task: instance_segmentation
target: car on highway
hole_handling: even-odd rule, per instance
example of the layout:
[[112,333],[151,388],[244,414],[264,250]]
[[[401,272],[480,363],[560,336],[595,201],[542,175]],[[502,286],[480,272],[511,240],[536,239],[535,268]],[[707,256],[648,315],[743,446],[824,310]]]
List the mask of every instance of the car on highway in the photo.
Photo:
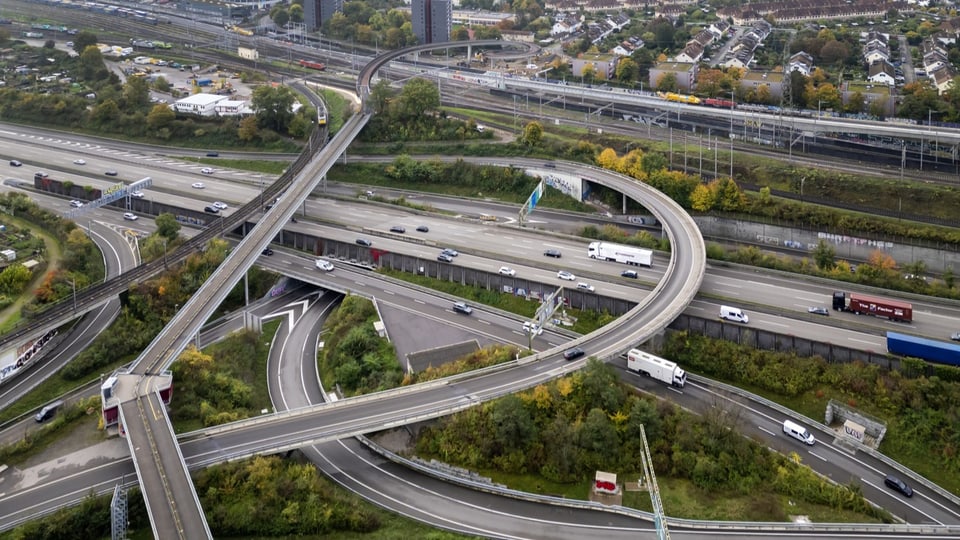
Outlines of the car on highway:
[[69,203],[71,207],[75,208],[79,208],[83,206],[85,204],[81,201],[77,200],[71,200],[70,203]]
[[538,336],[543,334],[543,328],[537,324],[530,321],[526,321],[523,325],[522,329],[524,333],[533,335]]
[[131,212],[125,212],[123,215],[123,219],[129,221],[135,221],[139,218],[138,217],[137,215]]
[[227,204],[220,201],[216,201],[211,204],[221,210],[224,210],[229,208]]
[[472,308],[464,302],[457,302],[453,304],[453,312],[460,313],[468,315],[472,313]]
[[115,170],[108,170],[103,174],[113,177],[118,176],[118,172]]
[[576,286],[577,290],[582,290],[588,292],[595,292],[595,287],[585,282],[578,282]]
[[560,270],[557,274],[557,278],[565,280],[572,281],[576,280],[576,276],[570,272],[564,270]]
[[266,248],[261,251],[262,255],[271,256],[274,254],[274,251],[269,247]]
[[574,360],[583,356],[584,356],[585,352],[584,350],[578,347],[574,347],[565,351],[564,351],[563,355],[564,359],[569,361]]
[[35,176],[38,176],[42,178],[48,178],[49,176],[49,174],[43,171],[39,171],[35,173]]
[[421,225],[416,228],[417,233],[418,232],[422,232],[425,233],[429,232],[429,228],[425,225]]
[[445,248],[442,250],[442,254],[444,254],[450,257],[456,257],[460,254],[459,253],[458,251],[450,248]]
[[204,212],[212,214],[219,214],[220,210],[216,207],[211,205],[209,205],[204,208]]
[[555,249],[548,249],[543,252],[544,256],[555,258],[561,258],[562,255],[560,251]]
[[359,238],[355,240],[355,244],[362,246],[368,247],[372,246],[372,242],[370,240],[363,238]]
[[621,272],[620,276],[623,277],[627,278],[636,279],[638,278],[638,272],[633,270],[625,270]]
[[951,334],[950,339],[954,341],[960,341],[960,332],[956,332]]
[[913,492],[912,488],[899,478],[893,475],[887,475],[884,480],[884,484],[888,487],[897,491],[907,497],[913,497]]
[[820,306],[813,306],[808,308],[808,313],[818,315],[829,316],[829,311],[826,307]]
[[191,187],[195,189],[203,189],[205,188],[205,184],[201,182],[196,182],[192,184],[191,183]]
[[130,196],[134,198],[144,198],[145,196],[144,192],[140,191],[135,191],[130,193]]
[[86,163],[86,161],[82,159],[75,159],[74,161],[73,159],[73,164],[80,165],[85,165]]
[[219,155],[219,153],[215,151],[210,151],[206,153],[207,158],[208,157],[218,157]]
[[206,175],[210,175],[214,174],[214,169],[207,167],[205,167],[201,169],[201,173]]
[[515,270],[511,268],[506,266],[503,266],[499,268],[499,274],[501,275],[510,276],[512,277],[516,275],[516,271]]
[[453,257],[445,253],[440,253],[437,257],[438,262],[452,263],[453,261]]
[[14,167],[18,167],[22,166],[22,162],[18,160],[10,160],[9,164]]
[[401,226],[393,226],[390,228],[390,232],[394,233],[403,234],[405,233],[405,228]]

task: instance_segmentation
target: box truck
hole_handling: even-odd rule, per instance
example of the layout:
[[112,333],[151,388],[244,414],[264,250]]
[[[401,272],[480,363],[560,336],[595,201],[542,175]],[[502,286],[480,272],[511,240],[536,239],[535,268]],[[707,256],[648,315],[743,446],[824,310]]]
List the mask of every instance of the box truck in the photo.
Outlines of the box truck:
[[886,333],[887,347],[889,353],[950,365],[960,366],[960,345],[952,343],[914,336],[889,331]]
[[618,262],[625,264],[645,266],[652,267],[652,263],[653,251],[646,249],[604,242],[593,242],[588,245],[588,255],[590,258]]
[[893,321],[899,321],[908,322],[912,321],[912,303],[875,297],[857,293],[846,293],[842,291],[834,291],[833,296],[833,309],[839,311],[845,311],[857,314],[866,314],[885,317]]
[[665,383],[682,389],[685,384],[686,378],[686,373],[674,362],[661,358],[638,349],[631,349],[627,355],[627,366],[629,370],[651,377]]

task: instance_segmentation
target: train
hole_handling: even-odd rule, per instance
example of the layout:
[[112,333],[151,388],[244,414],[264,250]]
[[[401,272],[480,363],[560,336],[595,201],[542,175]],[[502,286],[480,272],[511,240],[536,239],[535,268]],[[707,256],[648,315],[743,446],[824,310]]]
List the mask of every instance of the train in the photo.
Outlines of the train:
[[658,92],[657,96],[664,100],[691,105],[695,105],[726,109],[735,109],[750,112],[760,112],[764,113],[803,117],[814,117],[817,112],[809,110],[784,108],[778,106],[747,103],[737,103],[733,100],[718,98],[700,98],[696,96],[676,93],[672,92]]
[[244,36],[253,36],[254,34],[253,30],[246,29],[236,25],[225,25],[225,29]]
[[322,62],[309,61],[301,58],[298,62],[302,67],[323,71],[326,67]]

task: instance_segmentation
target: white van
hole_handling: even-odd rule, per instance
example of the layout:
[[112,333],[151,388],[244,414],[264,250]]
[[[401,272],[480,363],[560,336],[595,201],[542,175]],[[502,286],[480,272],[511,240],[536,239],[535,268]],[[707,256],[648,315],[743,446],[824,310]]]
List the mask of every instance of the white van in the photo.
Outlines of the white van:
[[321,270],[329,272],[334,270],[334,265],[330,262],[326,260],[322,259],[316,259],[316,267]]
[[749,320],[748,316],[741,309],[727,306],[721,306],[720,311],[720,318],[723,319],[747,324]]
[[801,441],[808,445],[812,445],[816,442],[814,436],[804,427],[790,420],[785,420],[783,424],[783,432],[788,435]]

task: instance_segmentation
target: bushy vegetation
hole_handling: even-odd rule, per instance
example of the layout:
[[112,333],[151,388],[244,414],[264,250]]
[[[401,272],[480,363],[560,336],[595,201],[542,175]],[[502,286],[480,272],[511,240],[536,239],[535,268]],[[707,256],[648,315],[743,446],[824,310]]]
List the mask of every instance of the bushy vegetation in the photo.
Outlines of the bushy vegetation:
[[279,325],[279,321],[272,321],[265,325],[263,334],[245,330],[236,333],[202,351],[191,346],[181,354],[171,368],[174,376],[175,391],[172,406],[172,419],[178,423],[178,429],[182,431],[226,423],[259,415],[261,410],[270,408],[270,399],[264,379],[266,372],[265,360],[268,355],[270,343]]
[[0,463],[14,465],[29,457],[36,450],[55,443],[66,431],[75,427],[78,420],[83,417],[92,414],[100,415],[101,407],[101,399],[99,395],[95,395],[72,405],[62,407],[52,419],[46,422],[40,430],[32,433],[26,429],[24,437],[15,443],[0,447]]
[[669,333],[662,354],[692,371],[777,398],[813,418],[822,417],[829,399],[834,399],[876,415],[887,422],[888,430],[881,447],[884,453],[956,493],[960,493],[960,466],[956,458],[960,440],[960,369],[950,366],[928,364],[921,361],[906,361],[904,371],[891,371],[859,362],[831,364],[819,357],[799,357],[795,354],[756,350],[723,340],[715,340],[685,332]]
[[[111,525],[110,496],[95,497],[91,495],[87,497],[76,507],[62,509],[48,516],[26,523],[2,536],[11,540],[48,540],[109,538],[111,533]],[[133,488],[129,496],[128,523],[131,532],[142,528],[150,531],[149,519],[138,488]]]
[[404,384],[414,384],[448,377],[453,375],[512,361],[519,356],[525,356],[529,353],[521,353],[520,349],[511,345],[491,345],[456,360],[437,366],[429,366],[421,372],[409,375],[404,379]]
[[626,478],[641,475],[641,425],[645,431],[658,477],[670,476],[690,479],[698,488],[773,500],[784,494],[806,501],[857,511],[874,519],[889,521],[889,514],[870,505],[856,490],[833,484],[788,459],[738,434],[733,416],[723,411],[701,419],[671,404],[635,396],[619,380],[614,368],[592,358],[582,371],[520,393],[495,400],[445,418],[423,431],[415,449],[419,455],[470,468],[538,476],[552,482],[576,483],[589,481],[596,470],[613,471]]
[[345,396],[374,392],[399,386],[403,378],[403,373],[392,345],[388,340],[379,337],[372,324],[380,319],[371,301],[361,297],[349,295],[344,298],[338,309],[331,314],[325,323],[326,333],[323,350],[319,353],[318,365],[325,387],[332,390],[336,385]]
[[405,84],[399,95],[395,97],[388,81],[382,79],[371,88],[370,97],[375,114],[360,133],[360,140],[366,142],[385,142],[414,140],[423,141],[438,141],[492,138],[493,134],[477,132],[474,121],[465,122],[458,119],[448,117],[440,108],[440,96],[437,86],[431,82],[421,78],[413,78]]

